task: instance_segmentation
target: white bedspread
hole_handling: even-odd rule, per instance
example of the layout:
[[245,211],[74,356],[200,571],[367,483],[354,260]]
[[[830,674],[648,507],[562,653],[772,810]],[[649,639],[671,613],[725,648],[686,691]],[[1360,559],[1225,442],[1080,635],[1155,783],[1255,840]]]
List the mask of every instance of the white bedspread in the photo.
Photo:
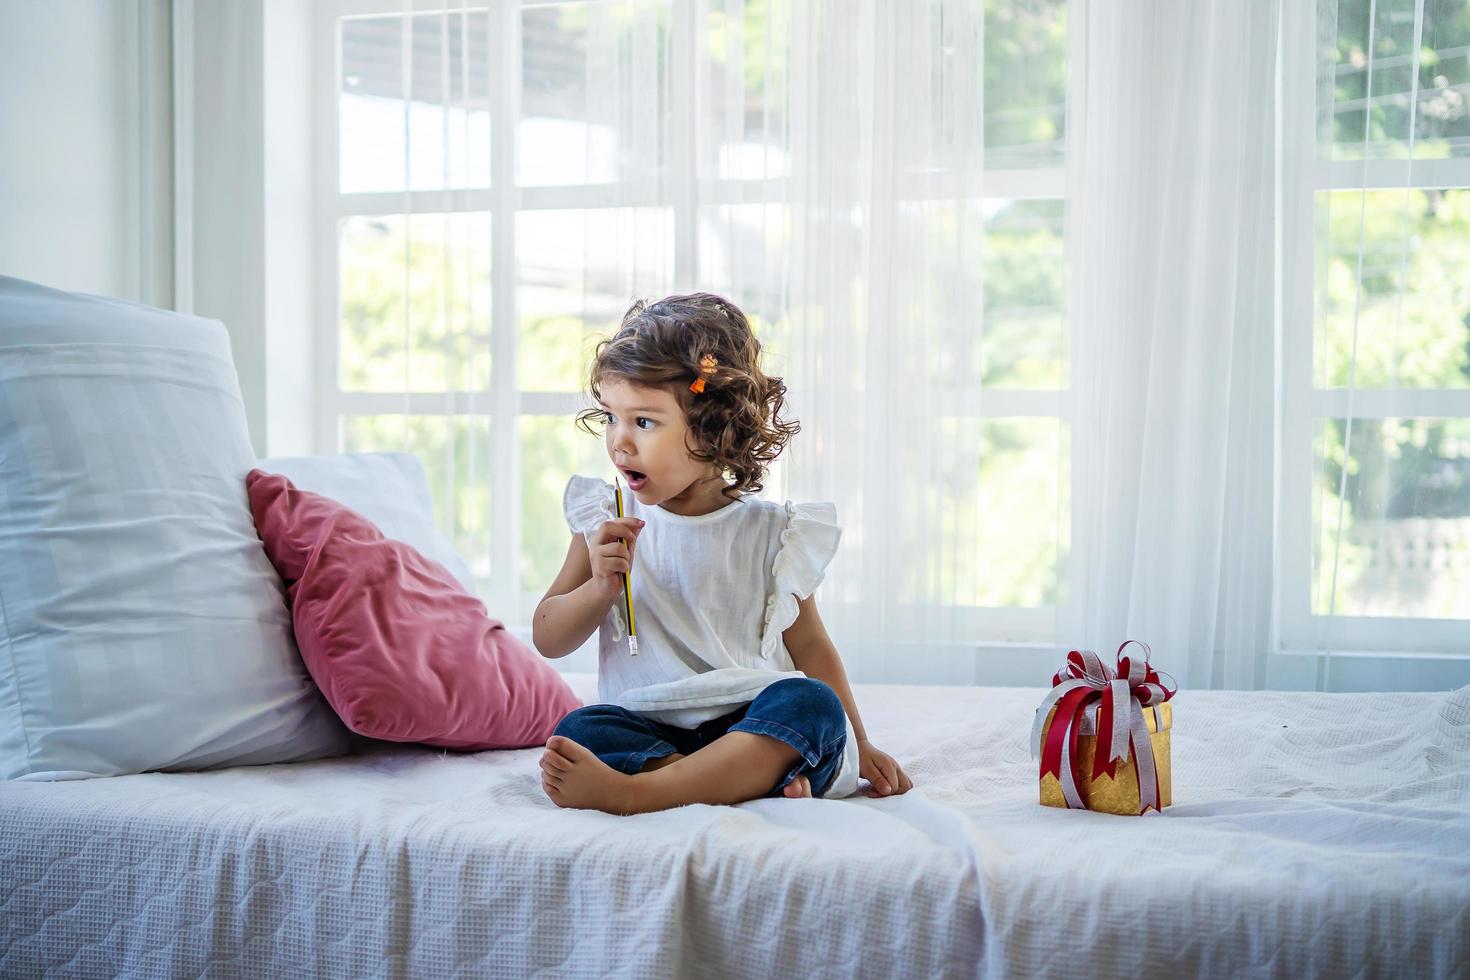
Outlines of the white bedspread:
[[[455,755],[414,747],[337,760],[193,774],[153,774],[57,784],[0,783],[0,975],[163,976],[718,976],[784,977],[1071,976],[1470,976],[1470,687],[1446,694],[1355,695],[1183,692],[1175,700],[1173,807],[1142,819],[1041,808],[1025,739],[1041,690],[858,685],[854,690],[874,741],[902,761],[917,786],[906,798],[756,802],[623,818],[555,808],[539,790],[538,750]],[[572,676],[580,695],[596,698],[591,675]]]

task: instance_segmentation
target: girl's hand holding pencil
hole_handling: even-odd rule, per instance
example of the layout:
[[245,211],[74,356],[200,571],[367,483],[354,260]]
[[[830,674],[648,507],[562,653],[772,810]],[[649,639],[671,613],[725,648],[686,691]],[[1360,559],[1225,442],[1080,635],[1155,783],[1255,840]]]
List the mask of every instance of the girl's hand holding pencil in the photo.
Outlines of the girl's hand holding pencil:
[[589,552],[593,579],[609,599],[623,599],[625,593],[624,576],[631,571],[633,551],[636,547],[636,540],[644,525],[644,521],[634,518],[619,518],[604,522],[595,532]]
[[[628,629],[627,640],[630,656],[636,656],[638,652],[638,647],[631,593],[631,583],[630,578],[632,557],[629,549],[628,570],[623,573],[622,581]],[[616,509],[617,518],[622,519],[625,515],[621,483],[615,477]],[[643,523],[639,521],[640,530]]]
[[640,519],[624,517],[621,483],[616,484],[616,519],[604,522],[598,529],[589,552],[593,577],[611,600],[615,595],[623,600],[628,632],[627,640],[630,655],[636,656],[638,651],[629,575],[632,569],[632,559],[637,537],[646,523]]

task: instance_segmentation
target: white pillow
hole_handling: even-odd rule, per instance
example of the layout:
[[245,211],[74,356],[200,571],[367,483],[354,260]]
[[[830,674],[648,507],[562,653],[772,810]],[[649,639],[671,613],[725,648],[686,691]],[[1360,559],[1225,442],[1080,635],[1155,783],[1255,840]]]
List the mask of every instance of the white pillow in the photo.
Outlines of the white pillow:
[[296,488],[327,497],[358,512],[376,525],[385,537],[406,543],[446,567],[472,595],[476,593],[472,574],[452,544],[435,523],[431,493],[423,467],[415,455],[404,452],[382,452],[261,459],[256,465],[262,470],[286,476]]
[[346,731],[312,683],[295,647],[282,584],[265,554],[249,511],[244,479],[253,462],[227,334],[220,323],[111,299],[63,292],[0,276],[0,713],[0,777],[38,780],[303,760],[347,751]]

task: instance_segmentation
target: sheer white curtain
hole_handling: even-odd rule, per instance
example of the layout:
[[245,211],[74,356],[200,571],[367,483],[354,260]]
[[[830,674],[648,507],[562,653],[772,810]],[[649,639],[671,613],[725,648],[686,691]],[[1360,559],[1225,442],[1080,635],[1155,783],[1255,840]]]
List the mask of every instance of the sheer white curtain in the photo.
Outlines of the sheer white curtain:
[[697,285],[726,292],[758,317],[773,371],[787,379],[791,411],[804,425],[770,488],[775,499],[833,500],[846,530],[843,549],[819,595],[819,608],[854,677],[871,680],[972,682],[977,676],[977,649],[983,640],[1037,638],[1049,632],[1059,594],[1067,534],[1068,422],[1064,415],[1067,371],[1062,199],[1064,189],[1067,5],[1059,2],[890,4],[885,2],[762,4],[708,4],[707,16],[728,25],[708,51],[710,88],[698,90],[696,144],[718,149],[701,173],[700,194],[736,194],[701,214]]
[[1232,7],[1211,3],[1142,2],[1088,5],[1084,103],[1076,103],[1069,206],[1076,268],[1074,308],[1078,407],[1076,602],[1063,619],[1063,641],[1113,646],[1129,636],[1147,639],[1164,668],[1189,687],[1262,687],[1272,608],[1275,383],[1274,258],[1275,75],[1279,9],[1272,1]]
[[1066,500],[1070,444],[1063,212],[1068,25],[1066,0],[923,3],[710,0],[536,4],[418,13],[408,0],[378,15],[343,20],[344,93],[358,91],[364,116],[372,78],[398,111],[359,141],[365,152],[402,160],[376,187],[346,179],[354,155],[343,142],[343,191],[397,188],[388,204],[407,216],[375,220],[399,238],[402,266],[377,284],[343,280],[364,297],[344,319],[344,385],[385,393],[377,401],[344,391],[344,403],[383,406],[377,416],[342,420],[345,448],[408,448],[427,460],[441,510],[500,616],[517,602],[526,618],[566,550],[558,494],[572,471],[612,475],[599,443],[570,428],[586,355],[632,299],[697,288],[723,292],[752,314],[768,354],[767,368],[789,383],[787,414],[804,425],[764,491],[770,499],[834,500],[847,535],[818,600],[855,678],[973,681],[981,638],[1040,639],[1051,631],[1070,521]]
[[1069,227],[1076,260],[1074,330],[1078,403],[1076,605],[1064,611],[1062,637],[1145,636],[1182,683],[1194,687],[1315,686],[1321,690],[1452,687],[1470,680],[1470,356],[1470,120],[1470,5],[1460,0],[1322,0],[1314,5],[1260,3],[1229,12],[1205,3],[1092,5],[1087,18],[1085,103],[1073,104]]
[[[828,19],[818,31],[794,31],[792,88],[822,109],[791,119],[798,222],[790,284],[792,383],[821,444],[797,457],[789,485],[802,496],[836,497],[858,535],[832,592],[846,601],[834,623],[861,665],[896,679],[941,675],[935,664],[964,664],[964,652],[1025,624],[975,610],[1012,571],[1001,552],[1028,534],[987,534],[983,516],[967,535],[965,511],[992,507],[1005,474],[984,465],[1003,445],[987,428],[1041,421],[1055,428],[1051,474],[1032,473],[1021,491],[1053,504],[1018,511],[1033,540],[1044,533],[1056,542],[1057,581],[1041,611],[1057,644],[1107,648],[1130,636],[1147,638],[1179,682],[1192,686],[1261,687],[1272,613],[1275,385],[1274,260],[1275,78],[1279,11],[1273,2],[1227,11],[1212,3],[1073,6],[1066,150],[1067,232],[1071,239],[1070,380],[1018,400],[1014,385],[986,383],[985,363],[966,356],[988,340],[985,292],[972,290],[964,270],[989,271],[984,202],[1005,177],[985,160],[984,20],[972,4],[936,5],[933,19],[877,5],[863,18]],[[975,679],[1010,678],[981,661]],[[1036,273],[1011,261],[1009,275]]]
[[[987,23],[979,3],[939,3],[908,7],[880,3],[791,5],[784,114],[790,175],[784,203],[791,220],[789,259],[778,271],[781,305],[762,312],[773,326],[774,348],[804,430],[790,453],[778,497],[834,500],[846,531],[843,551],[818,601],[854,676],[894,680],[973,680],[977,638],[1005,627],[1002,604],[1042,606],[1057,582],[1058,490],[1065,475],[1058,393],[1061,350],[1043,354],[1050,377],[1024,393],[1029,419],[986,416],[987,307],[999,291],[988,287],[987,216],[1025,207],[994,186],[986,161],[986,134],[1004,132],[994,119],[987,128],[984,75]],[[1038,483],[1015,493],[992,466],[995,485],[985,483],[987,444],[1001,450],[997,428],[1009,424],[1020,430],[1011,456],[1027,460]],[[1041,569],[1030,569],[1033,595],[1006,579],[1007,546],[1024,550]],[[984,511],[988,494],[1027,523],[999,536]],[[1060,348],[1060,309],[1053,322],[1034,324]],[[1054,70],[1041,56],[1021,74]],[[1015,15],[1037,17],[1038,8],[1017,5]],[[733,280],[728,288],[739,298],[750,287]],[[1060,301],[1042,287],[1042,304]],[[1061,14],[1059,5],[1046,5],[1039,13]]]
[[[1470,430],[1467,84],[1470,14],[1463,0],[1323,0],[1320,4],[1178,2],[713,0],[515,4],[420,13],[390,0],[385,12],[341,21],[343,107],[354,84],[399,107],[377,124],[371,97],[357,102],[359,153],[342,129],[342,211],[401,210],[371,219],[397,241],[386,278],[367,272],[372,243],[355,216],[342,224],[341,431],[345,448],[411,448],[428,463],[442,514],[498,616],[524,623],[566,549],[559,494],[571,472],[611,474],[599,441],[572,430],[586,357],[632,299],[701,288],[724,293],[749,312],[803,429],[771,475],[767,498],[834,501],[847,534],[818,603],[856,680],[1044,684],[1062,649],[1147,638],[1160,665],[1188,687],[1265,687],[1277,646],[1305,650],[1316,687],[1334,687],[1332,653],[1353,649],[1451,652],[1470,647]],[[401,167],[366,182],[349,176],[349,162],[398,157]],[[1443,660],[1436,685],[1463,674],[1464,661]]]

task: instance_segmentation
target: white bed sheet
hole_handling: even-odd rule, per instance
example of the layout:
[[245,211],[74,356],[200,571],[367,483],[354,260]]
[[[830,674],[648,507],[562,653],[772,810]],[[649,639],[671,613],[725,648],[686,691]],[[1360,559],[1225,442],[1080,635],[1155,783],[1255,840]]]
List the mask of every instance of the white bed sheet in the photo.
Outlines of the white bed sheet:
[[[917,788],[902,799],[768,800],[623,818],[555,808],[540,791],[535,749],[460,755],[410,747],[333,760],[192,774],[147,774],[58,784],[0,783],[0,975],[112,976],[803,976],[1470,976],[1470,688],[1439,694],[1343,695],[1183,691],[1175,700],[1173,805],[1161,815],[1131,818],[1039,807],[1025,734],[1042,690],[856,685],[855,692],[874,741],[903,761]],[[580,695],[595,699],[593,675],[569,675]]]

